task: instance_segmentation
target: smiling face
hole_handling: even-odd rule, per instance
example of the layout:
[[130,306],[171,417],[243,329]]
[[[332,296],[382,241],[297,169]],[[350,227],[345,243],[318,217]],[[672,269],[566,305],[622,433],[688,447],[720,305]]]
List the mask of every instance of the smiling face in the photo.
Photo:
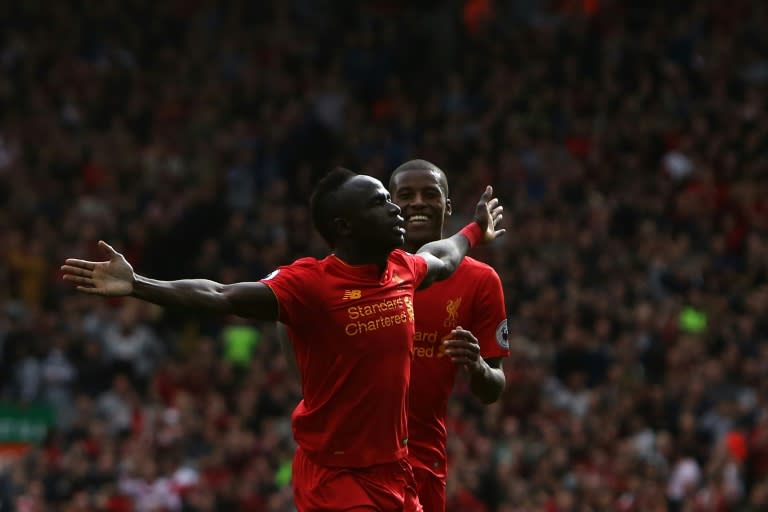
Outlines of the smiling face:
[[442,238],[444,222],[451,213],[451,202],[446,196],[447,185],[444,174],[437,167],[430,167],[406,169],[397,171],[390,182],[390,187],[394,202],[399,206],[406,223],[406,246],[409,250],[414,251],[425,244]]

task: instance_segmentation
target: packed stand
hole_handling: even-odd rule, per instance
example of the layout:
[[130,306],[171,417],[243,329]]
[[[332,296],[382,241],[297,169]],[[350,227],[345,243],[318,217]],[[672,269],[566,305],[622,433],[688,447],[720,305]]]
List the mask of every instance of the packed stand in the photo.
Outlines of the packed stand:
[[768,78],[768,6],[758,0],[678,1],[636,10],[619,1],[302,1],[244,2],[0,2],[0,158],[0,382],[3,402],[27,413],[40,404],[52,412],[55,426],[23,455],[0,457],[0,509],[24,511],[291,511],[289,414],[301,394],[270,325],[253,325],[234,318],[199,318],[132,301],[105,301],[77,295],[59,279],[58,266],[66,255],[97,259],[96,240],[112,242],[141,273],[164,279],[194,276],[226,281],[259,279],[279,264],[326,251],[308,219],[307,200],[315,180],[336,163],[382,177],[408,158],[430,159],[449,174],[457,228],[483,185],[493,183],[504,203],[508,237],[476,255],[493,265],[502,277],[508,302],[513,355],[505,364],[508,388],[501,402],[484,408],[460,385],[449,409],[449,512],[598,511],[755,511],[768,509],[768,140],[765,98]]

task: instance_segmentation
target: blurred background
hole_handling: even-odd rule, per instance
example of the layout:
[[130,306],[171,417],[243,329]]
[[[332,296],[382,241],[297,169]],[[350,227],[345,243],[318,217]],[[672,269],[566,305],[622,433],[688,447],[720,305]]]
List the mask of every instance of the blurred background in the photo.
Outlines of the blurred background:
[[58,267],[66,256],[100,259],[95,242],[102,237],[124,253],[139,272],[158,278],[205,277],[225,282],[260,279],[279,264],[327,251],[309,223],[307,201],[316,179],[338,164],[383,178],[411,157],[430,160],[448,173],[455,208],[450,232],[465,223],[484,184],[493,183],[505,206],[508,236],[475,256],[495,266],[505,286],[513,354],[505,364],[508,386],[501,402],[483,408],[460,382],[449,408],[450,451],[449,512],[768,511],[768,119],[765,102],[768,74],[768,3],[760,0],[637,2],[614,0],[274,0],[270,1],[146,0],[59,1],[0,2],[0,372],[0,511],[244,511],[291,512],[289,415],[301,392],[278,348],[273,327],[231,319],[192,317],[129,300],[104,300],[76,295],[60,278]]

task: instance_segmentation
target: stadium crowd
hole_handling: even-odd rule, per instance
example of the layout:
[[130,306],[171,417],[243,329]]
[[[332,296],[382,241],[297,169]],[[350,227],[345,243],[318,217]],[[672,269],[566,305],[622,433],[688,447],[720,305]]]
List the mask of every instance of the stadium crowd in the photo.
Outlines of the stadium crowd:
[[449,406],[449,512],[768,511],[768,94],[768,5],[758,0],[674,1],[632,8],[619,0],[258,1],[0,2],[0,200],[0,387],[5,404],[45,404],[55,412],[55,428],[24,454],[0,458],[0,511],[293,511],[290,489],[291,432],[288,418],[301,390],[278,347],[274,327],[232,319],[192,317],[129,300],[107,302],[74,294],[57,273],[65,255],[97,260],[96,240],[110,240],[142,274],[167,279],[192,275],[227,282],[261,278],[279,264],[327,250],[312,229],[306,203],[315,180],[336,163],[383,178],[407,158],[427,158],[448,172],[455,212],[469,212],[482,185],[493,183],[504,204],[508,236],[474,255],[496,267],[505,285],[513,355],[505,363],[508,387],[500,403],[482,407],[461,384]]

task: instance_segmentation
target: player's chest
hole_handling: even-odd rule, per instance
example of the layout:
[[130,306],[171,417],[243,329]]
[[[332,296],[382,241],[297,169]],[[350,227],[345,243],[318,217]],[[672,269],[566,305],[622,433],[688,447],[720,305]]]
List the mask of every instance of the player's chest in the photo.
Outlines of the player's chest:
[[414,300],[414,308],[416,316],[414,344],[414,354],[415,358],[443,359],[444,353],[443,342],[450,337],[452,330],[459,326],[469,328],[472,323],[471,293],[445,293],[438,289],[428,289],[416,293]]
[[458,326],[468,327],[472,320],[472,310],[473,294],[468,291],[453,291],[428,288],[415,294],[414,301],[414,308],[416,315],[416,324],[417,330],[423,330],[441,335],[448,334]]
[[366,286],[362,283],[356,286],[342,285],[329,288],[326,294],[328,301],[325,307],[327,314],[326,322],[336,342],[345,347],[354,347],[359,350],[375,352],[385,352],[391,350],[410,349],[414,331],[415,315],[413,303],[413,286],[400,286],[397,282],[387,286],[375,285]]

